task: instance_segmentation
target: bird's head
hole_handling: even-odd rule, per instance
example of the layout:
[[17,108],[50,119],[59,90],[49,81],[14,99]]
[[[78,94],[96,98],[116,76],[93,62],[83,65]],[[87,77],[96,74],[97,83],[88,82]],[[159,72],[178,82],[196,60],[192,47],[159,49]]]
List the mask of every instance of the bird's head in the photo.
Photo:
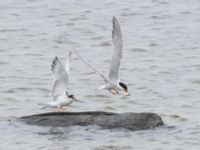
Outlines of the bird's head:
[[69,99],[71,99],[75,101],[78,101],[73,94],[71,94],[69,95],[67,91],[66,94],[67,95]]
[[122,82],[119,82],[120,88],[121,86],[124,92],[124,95],[127,96],[129,95],[128,90],[128,88],[126,84]]

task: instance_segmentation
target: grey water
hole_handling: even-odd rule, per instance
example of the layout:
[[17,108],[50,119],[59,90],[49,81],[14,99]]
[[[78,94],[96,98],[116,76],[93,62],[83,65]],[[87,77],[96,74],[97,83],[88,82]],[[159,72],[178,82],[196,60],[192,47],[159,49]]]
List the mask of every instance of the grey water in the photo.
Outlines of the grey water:
[[[68,149],[79,150],[142,150],[195,150],[200,149],[200,46],[200,0],[148,0],[144,1],[136,0],[128,0],[124,1],[118,0],[103,0],[99,1],[89,0],[69,0],[65,1],[53,0],[0,0],[0,134],[0,150],[15,150],[21,149],[32,150],[64,150]],[[115,14],[122,28],[124,50],[120,73],[121,80],[128,84],[130,96],[114,96],[106,91],[95,91],[104,81],[73,54],[71,63],[70,86],[71,92],[80,100],[67,107],[67,111],[91,111],[134,112],[153,112],[159,114],[165,122],[165,126],[150,130],[133,132],[120,129],[112,130],[104,130],[97,127],[82,127],[58,128],[30,126],[16,121],[17,117],[56,110],[53,109],[41,110],[37,104],[48,102],[52,83],[50,67],[52,59],[56,56],[64,60],[70,50],[74,48],[106,75],[108,70],[112,47],[111,33],[112,27],[112,18]]]

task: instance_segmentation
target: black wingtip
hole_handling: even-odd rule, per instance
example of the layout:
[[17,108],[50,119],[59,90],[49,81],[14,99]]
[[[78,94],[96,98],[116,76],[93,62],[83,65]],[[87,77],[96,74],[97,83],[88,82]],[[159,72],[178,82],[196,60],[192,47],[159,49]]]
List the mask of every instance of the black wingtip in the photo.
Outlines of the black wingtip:
[[114,36],[114,32],[115,26],[116,18],[117,17],[113,16],[112,21],[113,26],[112,33],[112,39]]
[[56,63],[57,63],[58,57],[57,56],[52,60],[51,69],[53,71],[54,71]]
[[118,22],[116,17],[114,15],[112,19],[113,25]]

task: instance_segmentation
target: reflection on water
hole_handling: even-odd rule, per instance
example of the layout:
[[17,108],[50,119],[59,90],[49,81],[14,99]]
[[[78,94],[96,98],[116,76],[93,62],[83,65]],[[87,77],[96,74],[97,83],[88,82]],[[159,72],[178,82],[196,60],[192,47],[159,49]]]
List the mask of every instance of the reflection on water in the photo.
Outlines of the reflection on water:
[[[70,0],[66,1],[12,0],[2,1],[0,8],[0,70],[0,93],[1,97],[0,108],[0,130],[1,134],[0,141],[5,141],[0,144],[1,149],[89,149],[102,150],[157,149],[195,149],[199,149],[200,137],[199,115],[200,79],[200,66],[199,62],[200,52],[200,28],[200,1],[196,0],[169,1],[165,0],[133,1],[96,1],[88,0],[76,1]],[[50,64],[53,58],[57,56],[63,59],[74,46],[81,54],[102,71],[106,76],[108,71],[111,52],[111,35],[112,25],[111,20],[113,15],[117,16],[122,29],[124,45],[124,50],[120,74],[122,81],[128,83],[131,95],[127,97],[121,96],[114,96],[105,91],[97,92],[96,90],[103,82],[100,77],[73,55],[70,81],[71,91],[81,102],[73,103],[67,110],[72,111],[85,111],[95,110],[121,112],[154,112],[162,115],[166,126],[153,130],[132,132],[124,130],[103,130],[98,127],[85,127],[57,128],[29,126],[15,121],[15,117],[49,111],[50,110],[40,110],[37,104],[49,101],[49,95],[51,84]]]

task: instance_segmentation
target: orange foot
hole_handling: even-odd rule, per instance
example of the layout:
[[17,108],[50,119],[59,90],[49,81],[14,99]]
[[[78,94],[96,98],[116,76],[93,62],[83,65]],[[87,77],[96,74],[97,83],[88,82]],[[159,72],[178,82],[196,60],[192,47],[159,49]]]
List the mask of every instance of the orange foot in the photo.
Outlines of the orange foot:
[[112,90],[109,91],[114,95],[118,94],[117,93],[117,91],[116,91],[112,89]]

